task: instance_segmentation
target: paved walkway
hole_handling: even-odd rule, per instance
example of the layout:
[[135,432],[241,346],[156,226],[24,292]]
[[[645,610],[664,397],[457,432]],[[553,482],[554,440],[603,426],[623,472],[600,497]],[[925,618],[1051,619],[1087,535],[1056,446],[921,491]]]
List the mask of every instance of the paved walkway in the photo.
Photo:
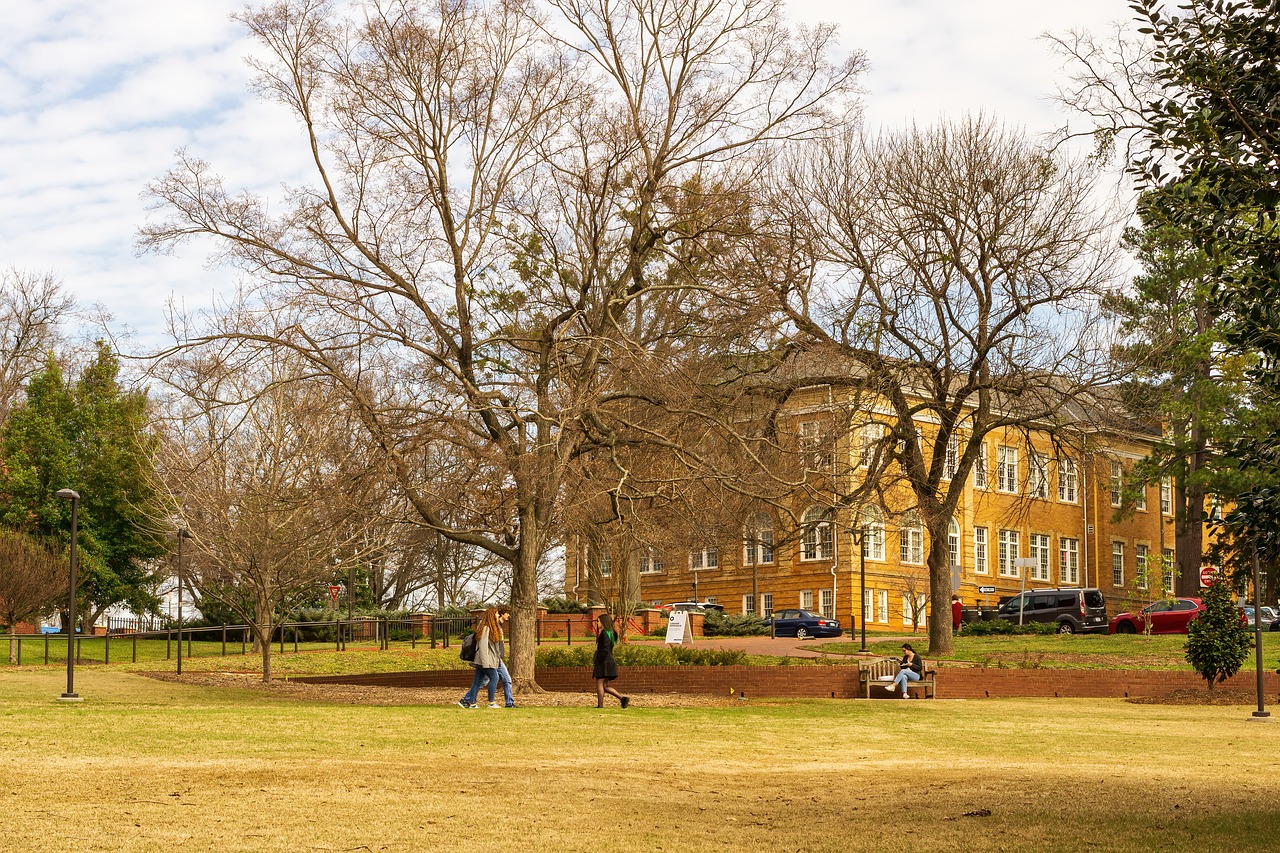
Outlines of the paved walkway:
[[[728,649],[741,650],[749,654],[807,658],[830,657],[847,660],[851,655],[827,653],[821,650],[825,645],[836,642],[849,642],[849,637],[841,640],[831,638],[802,640],[786,637],[753,636],[749,637],[709,637],[695,638],[693,648]],[[653,637],[632,637],[627,641],[661,644],[663,638]],[[911,638],[878,636],[868,638],[868,643],[886,640],[903,640],[915,643]],[[928,639],[917,636],[914,641],[924,639]]]

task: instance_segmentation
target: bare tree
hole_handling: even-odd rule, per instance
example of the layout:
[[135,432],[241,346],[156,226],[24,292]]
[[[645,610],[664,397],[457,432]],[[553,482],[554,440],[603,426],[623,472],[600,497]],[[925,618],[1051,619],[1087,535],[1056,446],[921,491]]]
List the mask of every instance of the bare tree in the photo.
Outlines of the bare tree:
[[[11,634],[18,623],[37,619],[50,611],[66,596],[69,579],[69,567],[64,559],[45,546],[28,536],[14,531],[0,530],[0,624]],[[9,653],[10,662],[16,662],[16,642],[11,635]]]
[[810,229],[796,240],[813,259],[771,290],[784,318],[798,329],[811,362],[824,361],[835,369],[810,371],[810,381],[857,387],[884,413],[862,413],[867,425],[884,424],[883,431],[863,440],[862,469],[845,481],[843,502],[864,503],[888,481],[903,484],[927,531],[931,605],[930,646],[944,655],[952,648],[949,602],[953,590],[946,534],[966,482],[989,434],[1006,430],[1066,435],[1083,414],[1079,402],[1108,378],[1107,348],[1094,312],[1097,298],[1113,280],[1113,227],[1093,201],[1091,172],[1085,163],[1052,156],[986,118],[868,138],[853,135],[818,146],[811,159],[795,163],[786,175],[784,214]]
[[[262,91],[295,111],[307,134],[316,185],[293,192],[287,212],[273,217],[262,200],[225,191],[207,165],[186,156],[151,192],[172,218],[144,229],[144,244],[160,250],[192,234],[213,235],[224,254],[262,282],[261,303],[280,308],[269,332],[224,325],[207,335],[296,351],[344,392],[376,447],[385,454],[420,523],[453,541],[487,551],[512,567],[512,673],[518,689],[532,689],[538,564],[551,545],[566,468],[585,447],[610,440],[604,412],[610,402],[608,368],[619,353],[653,343],[628,339],[649,300],[677,300],[688,284],[665,273],[683,257],[678,247],[706,236],[683,229],[718,197],[737,195],[778,142],[823,133],[851,93],[861,59],[832,62],[833,30],[788,31],[773,0],[717,0],[693,5],[637,0],[594,4],[552,3],[544,14],[526,3],[458,3],[422,8],[389,1],[365,3],[361,23],[338,19],[320,4],[300,0],[271,6],[243,18],[271,57],[260,66]],[[431,441],[451,444],[457,461],[439,489],[416,476]]]
[[190,557],[185,561],[182,580],[201,597],[216,600],[244,619],[254,632],[255,647],[262,655],[264,681],[271,678],[271,638],[275,625],[296,599],[332,577],[334,554],[350,554],[361,538],[353,499],[368,468],[360,448],[347,441],[353,432],[328,383],[299,373],[297,363],[211,359],[206,352],[201,358],[168,360],[163,376],[182,394],[172,397],[160,474],[172,497],[180,522],[192,535]]
[[0,422],[5,419],[30,379],[45,366],[49,353],[60,341],[59,324],[67,319],[75,304],[73,299],[63,293],[61,284],[51,275],[36,275],[12,269],[0,270]]

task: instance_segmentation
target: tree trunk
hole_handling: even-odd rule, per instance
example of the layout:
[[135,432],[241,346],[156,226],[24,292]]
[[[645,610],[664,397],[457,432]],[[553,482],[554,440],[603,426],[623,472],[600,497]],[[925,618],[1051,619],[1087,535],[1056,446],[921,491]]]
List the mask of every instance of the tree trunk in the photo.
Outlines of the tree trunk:
[[253,625],[254,639],[262,658],[262,679],[264,683],[269,682],[272,676],[271,665],[271,645],[273,625],[273,616],[271,606],[262,600],[257,603],[255,624]]
[[529,529],[530,525],[523,530],[512,582],[512,616],[510,624],[510,668],[513,690],[518,693],[540,693],[544,691],[536,683],[535,663],[537,604],[537,553],[533,543],[539,538]]
[[[1201,594],[1200,581],[1201,558],[1203,553],[1203,521],[1205,494],[1203,485],[1197,482],[1188,483],[1181,477],[1175,485],[1175,505],[1176,509],[1175,532],[1175,552],[1178,569],[1178,575],[1175,584],[1179,596],[1196,597]],[[1199,467],[1203,451],[1195,451],[1189,458],[1190,473],[1194,473]]]
[[930,581],[929,654],[935,656],[952,654],[954,650],[954,639],[951,613],[952,577],[949,555],[948,540],[950,513],[940,513],[938,518],[925,519],[929,538],[928,567]]

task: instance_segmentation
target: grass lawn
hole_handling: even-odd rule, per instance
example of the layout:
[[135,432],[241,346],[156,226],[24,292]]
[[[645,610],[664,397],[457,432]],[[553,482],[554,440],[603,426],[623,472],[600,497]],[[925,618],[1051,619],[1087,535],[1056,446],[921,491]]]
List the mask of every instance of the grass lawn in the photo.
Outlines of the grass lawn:
[[1280,723],[1253,723],[1241,708],[1135,705],[1116,700],[990,700],[979,702],[754,701],[724,708],[531,708],[495,711],[429,705],[361,706],[279,698],[250,689],[201,687],[156,681],[118,668],[78,672],[79,705],[53,702],[65,685],[61,673],[43,668],[0,671],[1,850],[289,850],[665,850],[1172,850],[1271,850],[1280,821]]

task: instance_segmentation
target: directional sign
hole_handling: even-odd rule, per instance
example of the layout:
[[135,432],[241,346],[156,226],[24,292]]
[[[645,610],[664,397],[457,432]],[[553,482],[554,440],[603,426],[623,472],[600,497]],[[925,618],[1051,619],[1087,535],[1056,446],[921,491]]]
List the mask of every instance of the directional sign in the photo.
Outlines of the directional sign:
[[978,592],[985,595],[994,594],[996,591],[996,587],[992,586],[981,586],[978,588]]

